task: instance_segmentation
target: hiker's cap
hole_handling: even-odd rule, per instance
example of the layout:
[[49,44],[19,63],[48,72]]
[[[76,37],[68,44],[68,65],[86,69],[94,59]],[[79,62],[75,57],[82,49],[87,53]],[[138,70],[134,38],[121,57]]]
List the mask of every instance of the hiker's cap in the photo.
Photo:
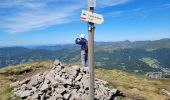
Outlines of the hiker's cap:
[[81,38],[85,38],[85,34],[81,34],[80,37]]

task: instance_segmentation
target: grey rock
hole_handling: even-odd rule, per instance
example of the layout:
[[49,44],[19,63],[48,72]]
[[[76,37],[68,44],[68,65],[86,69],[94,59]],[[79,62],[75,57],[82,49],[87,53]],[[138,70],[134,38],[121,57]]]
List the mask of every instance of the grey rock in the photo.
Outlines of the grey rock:
[[34,93],[31,98],[33,100],[40,98],[39,97],[38,93]]
[[45,93],[42,95],[41,96],[40,100],[45,100]]
[[89,99],[89,95],[85,94],[82,94],[81,97],[82,100],[86,100]]
[[22,90],[26,90],[27,89],[27,85],[25,84],[24,84],[19,88]]
[[37,88],[36,90],[36,87],[32,87],[32,91],[35,92],[36,92]]
[[73,80],[69,79],[65,79],[61,77],[58,75],[56,75],[55,78],[56,81],[62,84],[70,84],[71,86],[72,82],[71,81]]
[[71,96],[71,94],[64,94],[64,99],[69,100],[69,99]]
[[59,99],[64,100],[62,98],[64,97],[60,94],[57,94],[57,93],[53,95],[48,99],[51,100],[61,100]]
[[55,77],[54,79],[55,75],[49,72],[49,73],[45,75],[45,78],[49,80],[52,84],[52,85],[56,85],[58,83],[55,79]]
[[79,81],[82,79],[83,75],[81,74],[79,74],[76,78],[76,79],[74,80]]
[[25,99],[27,100],[31,100],[31,96],[29,96]]
[[73,70],[80,71],[80,66],[76,65],[75,65],[71,67]]
[[40,91],[47,91],[45,90],[49,89],[49,84],[45,83],[41,86]]
[[15,82],[10,84],[11,87],[17,87],[19,85],[19,81],[17,81]]
[[59,94],[63,93],[63,92],[67,90],[63,87],[64,88],[56,88],[56,92]]
[[38,80],[38,76],[34,76],[30,78],[32,79],[28,82],[27,86],[30,90],[33,86],[35,86],[39,83]]
[[49,98],[52,92],[53,91],[49,91],[49,89],[46,93],[46,97],[48,97]]
[[21,98],[30,96],[32,91],[26,90],[24,91],[20,91],[20,95],[17,96],[20,96]]
[[49,84],[51,82],[47,79],[45,79],[44,83]]
[[170,97],[170,92],[164,89],[162,89],[161,92],[169,97]]
[[42,91],[38,91],[38,94],[41,95],[44,93]]
[[61,77],[58,75],[56,75],[55,78],[55,80],[59,82],[60,83],[65,83],[65,79]]
[[82,81],[84,89],[90,88],[89,87],[89,77],[88,76],[84,76],[82,79]]
[[32,79],[29,78],[27,78],[19,82],[20,85],[26,84]]
[[58,60],[55,60],[54,62],[54,66],[60,65],[62,63]]
[[45,78],[43,76],[39,76],[38,79],[38,83],[42,83],[43,82]]

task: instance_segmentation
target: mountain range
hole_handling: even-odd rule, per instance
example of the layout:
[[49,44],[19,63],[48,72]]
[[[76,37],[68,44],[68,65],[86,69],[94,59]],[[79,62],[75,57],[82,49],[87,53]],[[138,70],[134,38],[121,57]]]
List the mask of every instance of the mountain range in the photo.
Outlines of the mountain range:
[[[160,39],[162,40],[148,41],[139,41],[133,42],[126,40],[127,41],[113,42],[95,42],[95,67],[101,67],[107,69],[118,69],[127,71],[141,74],[146,75],[153,77],[170,77],[170,60],[169,62],[170,56],[170,39]],[[58,59],[63,62],[66,63],[71,63],[80,62],[80,46],[75,44],[67,44],[65,45],[41,46],[29,47],[6,47],[0,48],[0,67],[10,66],[11,65],[15,65],[27,62],[38,60],[53,60]]]

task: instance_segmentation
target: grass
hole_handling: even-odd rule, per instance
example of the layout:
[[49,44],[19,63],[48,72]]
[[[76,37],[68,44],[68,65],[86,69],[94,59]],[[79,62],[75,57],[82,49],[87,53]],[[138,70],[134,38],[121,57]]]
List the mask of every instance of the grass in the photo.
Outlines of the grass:
[[[116,100],[170,100],[169,98],[161,93],[161,89],[165,89],[169,91],[170,91],[170,79],[156,79],[148,78],[143,76],[125,72],[117,70],[109,70],[98,68],[95,71],[95,77],[105,80],[109,82],[110,83],[105,86],[109,88],[109,89],[116,88],[122,92],[123,92],[126,97],[117,97]],[[21,73],[30,67],[27,66],[31,66],[31,70],[48,68],[52,67],[53,62],[51,61],[39,61],[37,62],[30,62],[23,64],[22,64],[15,66],[11,66],[3,68],[0,69],[0,93],[0,100],[11,100],[11,92],[13,88],[10,87],[10,83],[18,79],[15,78],[21,75],[19,74],[23,74],[25,73]],[[77,64],[81,64],[76,62],[77,63],[67,65],[67,66],[71,66]],[[16,98],[16,100],[20,100],[20,98]],[[7,73],[9,73],[8,74],[4,74]],[[11,74],[12,72],[12,75],[9,75]]]
[[170,99],[166,96],[160,93],[161,89],[165,89],[169,91],[170,91],[170,79],[153,79],[142,76],[129,73],[117,70],[112,70],[100,69],[96,69],[96,77],[100,78],[109,82],[110,83],[119,90],[123,92],[126,96],[126,100],[140,100],[138,99],[145,100],[167,100]]
[[10,100],[11,96],[11,92],[13,88],[9,86],[11,85],[8,85],[12,82],[6,79],[8,77],[1,75],[0,76],[0,88],[1,86],[0,91],[0,100]]
[[29,62],[22,64],[14,66],[10,66],[6,67],[0,69],[0,73],[3,73],[7,75],[9,74],[10,75],[18,75],[23,73],[27,71],[30,71],[36,68],[48,67],[52,66],[52,63],[54,63],[50,60],[46,60],[48,61],[43,61]]

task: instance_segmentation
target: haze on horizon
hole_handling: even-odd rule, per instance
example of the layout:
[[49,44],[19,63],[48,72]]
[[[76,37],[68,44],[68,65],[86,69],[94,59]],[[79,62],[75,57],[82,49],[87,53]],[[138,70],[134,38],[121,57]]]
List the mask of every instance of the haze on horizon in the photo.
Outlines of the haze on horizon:
[[[87,5],[86,0],[74,1],[62,0],[48,0],[44,1],[36,0],[17,0],[13,2],[9,0],[1,0],[0,3],[0,46],[12,46],[35,45],[60,44],[74,43],[75,38],[79,36],[81,33],[85,33],[87,36],[87,23],[80,20],[81,10],[86,9]],[[95,41],[103,41],[107,42],[116,41],[123,41],[128,40],[132,41],[151,40],[158,40],[164,38],[170,38],[170,0],[109,0],[97,0],[97,7],[95,8],[95,12],[103,15],[105,19],[104,23],[100,25],[96,25]]]

